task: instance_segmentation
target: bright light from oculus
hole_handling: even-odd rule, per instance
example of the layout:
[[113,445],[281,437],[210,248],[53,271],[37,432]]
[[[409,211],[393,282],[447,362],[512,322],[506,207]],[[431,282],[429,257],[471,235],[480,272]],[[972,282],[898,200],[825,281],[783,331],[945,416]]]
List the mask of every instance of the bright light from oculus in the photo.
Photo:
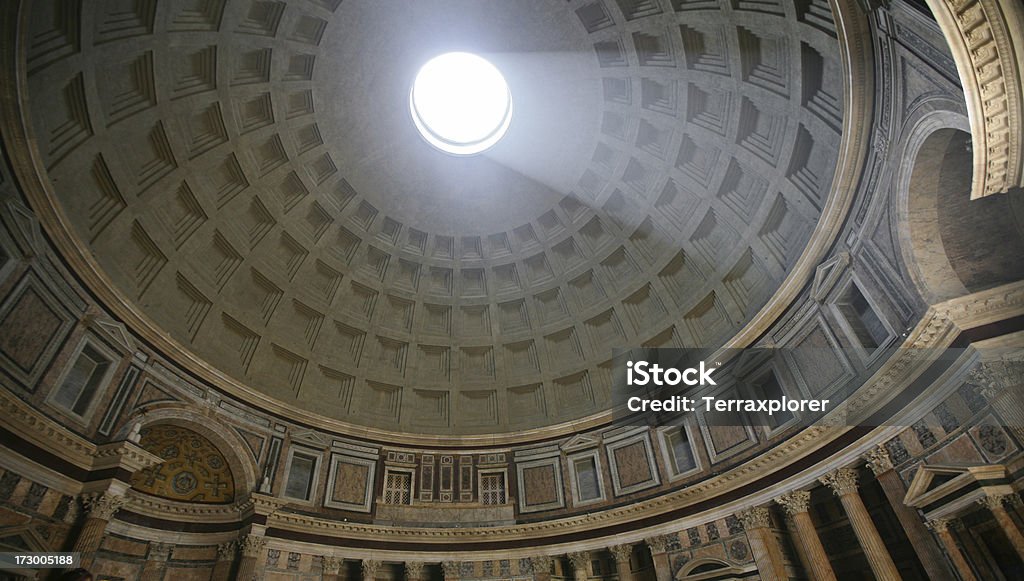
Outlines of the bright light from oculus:
[[481,153],[496,144],[505,134],[510,126],[513,109],[511,94],[503,76],[494,65],[477,55],[461,52],[452,52],[435,57],[422,66],[416,76],[410,96],[411,115],[419,132],[428,143],[445,152],[457,155],[471,155]]

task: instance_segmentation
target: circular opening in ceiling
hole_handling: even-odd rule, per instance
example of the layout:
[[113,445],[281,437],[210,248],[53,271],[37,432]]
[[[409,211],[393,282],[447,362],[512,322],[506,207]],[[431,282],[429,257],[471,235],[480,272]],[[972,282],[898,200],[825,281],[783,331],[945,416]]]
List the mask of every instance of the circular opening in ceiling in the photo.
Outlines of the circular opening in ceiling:
[[428,143],[445,152],[457,155],[470,155],[480,153],[495,145],[506,133],[511,123],[513,106],[509,88],[501,72],[490,62],[476,55],[462,52],[452,52],[435,57],[422,66],[416,76],[410,96],[411,115],[419,132]]

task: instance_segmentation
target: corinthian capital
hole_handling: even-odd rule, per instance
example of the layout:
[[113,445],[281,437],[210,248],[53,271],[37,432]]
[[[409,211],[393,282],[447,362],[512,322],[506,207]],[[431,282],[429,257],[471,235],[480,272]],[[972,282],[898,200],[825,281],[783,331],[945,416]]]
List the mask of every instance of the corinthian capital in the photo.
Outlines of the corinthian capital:
[[856,493],[858,489],[857,484],[857,474],[855,470],[850,468],[841,468],[826,474],[818,479],[820,482],[831,489],[837,497],[852,493]]
[[893,469],[893,462],[887,449],[883,445],[878,445],[865,455],[865,459],[869,467],[876,476],[880,475],[889,470]]
[[590,564],[590,554],[586,551],[582,551],[578,552],[573,552],[566,554],[574,570],[578,571],[582,570],[587,571]]
[[766,507],[752,507],[741,511],[736,514],[746,530],[761,528],[767,528],[771,526],[771,518],[770,513]]
[[810,491],[797,490],[782,495],[774,500],[775,502],[782,506],[786,513],[791,516],[799,513],[803,513],[809,510]]
[[1016,505],[1020,503],[1019,497],[1015,494],[1002,494],[1000,495],[987,495],[977,500],[977,503],[986,507],[991,510],[998,510],[1003,508],[1005,504]]
[[116,495],[108,492],[85,495],[82,499],[83,504],[89,517],[109,521],[117,511],[121,509],[126,503],[126,498],[121,495]]
[[235,541],[227,541],[229,542],[222,543],[217,546],[217,561],[226,561],[233,560],[239,547]]
[[343,565],[343,559],[332,556],[324,556],[322,562],[323,575],[336,575],[340,573]]
[[529,560],[531,564],[532,571],[535,573],[544,573],[550,571],[552,559],[548,556],[530,556]]
[[645,542],[653,553],[663,553],[667,551],[671,540],[671,535],[655,535],[657,536],[648,537],[644,539]]
[[626,544],[610,546],[609,551],[617,563],[629,562],[632,551],[632,545]]
[[266,538],[260,535],[254,535],[250,534],[241,539],[240,546],[241,552],[243,557],[257,557],[261,553],[267,542]]
[[405,561],[405,577],[407,581],[419,581],[423,576],[423,572],[425,564],[423,562],[415,561]]
[[361,560],[361,570],[364,579],[369,578],[374,578],[382,563],[377,560]]
[[1010,363],[1004,362],[990,362],[980,364],[970,372],[970,380],[975,386],[976,391],[986,399],[991,401],[995,399],[1008,388],[1020,381],[1019,377],[1015,380],[1010,369]]

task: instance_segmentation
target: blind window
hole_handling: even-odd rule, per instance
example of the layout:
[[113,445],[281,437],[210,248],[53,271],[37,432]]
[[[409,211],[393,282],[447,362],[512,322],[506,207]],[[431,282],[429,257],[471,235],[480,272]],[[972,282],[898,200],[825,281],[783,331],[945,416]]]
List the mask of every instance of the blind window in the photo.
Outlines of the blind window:
[[503,473],[494,473],[492,474],[485,474],[481,476],[481,502],[485,505],[501,505],[506,504],[505,477]]
[[385,480],[384,501],[385,504],[410,504],[411,500],[411,493],[412,477],[411,473],[405,472],[391,472],[389,471]]

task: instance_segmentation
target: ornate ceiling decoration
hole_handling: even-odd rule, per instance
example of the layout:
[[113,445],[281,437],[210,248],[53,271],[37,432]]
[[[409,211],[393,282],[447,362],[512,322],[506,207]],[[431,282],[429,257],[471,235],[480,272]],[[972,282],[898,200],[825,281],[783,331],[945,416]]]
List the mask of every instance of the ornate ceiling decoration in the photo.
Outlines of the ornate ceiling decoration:
[[[504,433],[597,414],[608,406],[611,348],[621,345],[719,347],[756,315],[794,266],[826,205],[839,153],[844,91],[839,45],[828,2],[717,2],[579,1],[393,2],[138,1],[88,11],[79,3],[49,0],[33,3],[27,32],[28,110],[44,167],[62,212],[115,287],[157,327],[215,369],[288,406],[362,425],[430,434]],[[482,53],[503,71],[516,97],[516,120],[505,139],[486,155],[458,160],[435,151],[418,138],[408,114],[408,86],[418,65],[434,54],[455,49]]]
[[154,425],[142,429],[140,444],[144,449],[155,454],[165,461],[159,464],[136,472],[132,478],[132,488],[166,499],[187,502],[224,504],[233,502],[235,487],[232,472],[223,454],[205,437],[193,431],[176,426],[166,425]]

